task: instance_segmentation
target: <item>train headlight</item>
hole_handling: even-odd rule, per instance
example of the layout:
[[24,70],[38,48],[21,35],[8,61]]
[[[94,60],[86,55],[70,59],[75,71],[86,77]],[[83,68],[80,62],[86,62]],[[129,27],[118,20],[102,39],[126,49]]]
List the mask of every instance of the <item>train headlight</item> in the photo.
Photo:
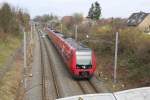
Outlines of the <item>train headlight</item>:
[[83,69],[87,68],[85,67],[87,66],[82,66]]

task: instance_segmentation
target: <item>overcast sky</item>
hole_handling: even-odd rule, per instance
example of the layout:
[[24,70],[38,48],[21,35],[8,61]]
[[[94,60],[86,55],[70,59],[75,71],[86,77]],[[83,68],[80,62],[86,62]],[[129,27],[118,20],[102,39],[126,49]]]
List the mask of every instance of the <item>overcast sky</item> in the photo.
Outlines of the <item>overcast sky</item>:
[[38,16],[36,15],[48,14],[52,13],[57,15],[61,17],[62,16],[66,15],[70,15],[76,12],[82,13],[85,17],[86,16],[90,7],[93,2],[98,1],[100,4],[102,8],[102,17],[108,18],[109,17],[128,17],[131,13],[136,12],[142,11],[149,12],[150,12],[150,0],[0,0],[0,3],[7,2],[14,6],[20,7],[26,9],[31,15],[33,17]]

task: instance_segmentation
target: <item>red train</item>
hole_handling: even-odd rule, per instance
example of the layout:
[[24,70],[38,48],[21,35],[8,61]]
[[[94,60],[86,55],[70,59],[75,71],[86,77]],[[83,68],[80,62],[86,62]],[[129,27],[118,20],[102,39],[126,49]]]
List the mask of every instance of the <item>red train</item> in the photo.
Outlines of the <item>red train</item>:
[[75,79],[76,78],[90,78],[92,77],[94,72],[96,68],[96,62],[95,58],[94,51],[81,44],[78,44],[74,39],[70,38],[64,38],[63,34],[60,33],[49,29],[47,29],[48,35],[48,36],[57,49],[61,55],[69,70]]

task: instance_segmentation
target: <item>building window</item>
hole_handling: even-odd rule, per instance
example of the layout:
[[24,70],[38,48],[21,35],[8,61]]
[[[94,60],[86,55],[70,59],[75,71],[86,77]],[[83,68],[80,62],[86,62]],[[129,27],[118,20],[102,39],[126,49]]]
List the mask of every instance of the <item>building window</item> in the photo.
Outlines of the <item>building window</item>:
[[149,33],[150,29],[149,25],[148,27],[145,27],[144,31],[145,33]]

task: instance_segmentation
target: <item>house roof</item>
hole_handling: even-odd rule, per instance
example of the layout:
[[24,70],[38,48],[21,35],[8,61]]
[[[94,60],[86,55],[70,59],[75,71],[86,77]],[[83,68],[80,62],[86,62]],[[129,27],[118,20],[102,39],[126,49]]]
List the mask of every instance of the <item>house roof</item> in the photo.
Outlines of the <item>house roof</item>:
[[141,12],[137,12],[139,13],[134,13],[128,18],[127,23],[128,26],[136,26],[140,24],[146,17],[149,13]]
[[67,22],[71,22],[69,21],[73,20],[73,16],[64,16],[62,19],[62,21]]

